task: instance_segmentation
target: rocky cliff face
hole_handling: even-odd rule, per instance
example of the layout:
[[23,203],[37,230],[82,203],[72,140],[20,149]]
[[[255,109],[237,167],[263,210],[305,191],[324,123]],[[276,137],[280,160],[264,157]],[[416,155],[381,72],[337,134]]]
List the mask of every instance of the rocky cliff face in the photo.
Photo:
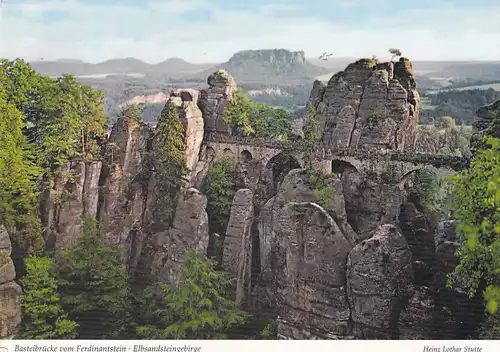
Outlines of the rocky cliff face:
[[194,177],[202,143],[204,134],[204,121],[202,113],[198,106],[198,102],[199,92],[192,89],[185,89],[172,92],[169,99],[177,108],[180,120],[182,122],[185,133],[187,166],[190,174],[188,176],[190,181]]
[[87,216],[92,217],[96,217],[98,204],[98,184],[102,166],[102,162],[98,161],[91,161],[87,162],[79,161],[73,161],[59,169],[54,179],[48,181],[49,185],[47,189],[41,197],[41,217],[42,223],[46,231],[47,248],[59,249],[74,246],[76,243],[83,224],[83,219]]
[[236,91],[237,87],[233,77],[223,70],[219,70],[208,77],[207,81],[209,88],[200,91],[200,97],[198,103],[199,108],[202,112],[204,121],[204,129],[208,132],[230,133],[230,129],[222,119],[223,112],[229,105],[232,99],[232,95]]
[[19,333],[21,321],[21,311],[20,302],[22,291],[20,286],[15,282],[16,274],[13,262],[10,256],[11,254],[12,248],[8,233],[2,224],[0,227],[0,339],[12,339]]
[[316,107],[318,124],[323,136],[323,140],[335,147],[363,147],[368,148],[377,147],[401,150],[410,147],[413,143],[418,120],[420,96],[417,92],[411,64],[407,59],[401,58],[399,62],[378,64],[372,60],[363,59],[351,64],[345,70],[333,75],[326,86],[317,80],[311,93],[310,102]]
[[[353,165],[332,160],[331,170],[337,174],[327,180],[332,193],[331,205],[324,206],[310,179],[310,171],[301,169],[297,160],[274,157],[263,165],[262,160],[234,156],[235,169],[242,180],[234,197],[220,265],[237,279],[236,304],[260,314],[267,314],[278,323],[278,335],[283,339],[418,338],[433,338],[445,333],[452,339],[456,331],[446,331],[447,322],[460,320],[461,311],[450,303],[460,292],[445,289],[442,276],[453,267],[453,255],[456,248],[445,225],[436,230],[414,204],[409,203],[402,182],[361,173]],[[68,170],[84,168],[77,178],[62,177],[54,181],[51,198],[47,198],[43,213],[57,248],[73,243],[84,215],[97,213],[102,231],[109,246],[124,246],[124,261],[134,281],[145,278],[156,281],[173,282],[182,263],[185,249],[195,249],[206,254],[210,234],[206,209],[207,199],[199,190],[207,170],[215,158],[215,149],[203,143],[203,134],[208,132],[229,133],[229,127],[220,119],[236,87],[234,79],[224,71],[217,71],[208,78],[209,88],[200,92],[185,90],[175,91],[168,97],[177,108],[187,136],[187,166],[193,172],[175,205],[176,211],[173,221],[168,223],[156,213],[157,181],[153,172],[144,172],[144,157],[162,141],[154,132],[140,122],[120,120],[113,126],[102,165],[69,165]],[[375,64],[368,60],[359,60],[332,77],[326,86],[317,81],[312,89],[310,102],[315,105],[323,143],[335,147],[406,149],[413,145],[419,109],[419,100],[409,61],[402,58],[398,63]],[[56,204],[53,193],[63,188],[72,196]],[[96,211],[96,179],[100,179],[99,207]]]
[[195,249],[206,256],[209,239],[208,226],[208,216],[206,212],[207,198],[196,189],[190,188],[185,191],[179,198],[177,205],[175,218],[172,225],[166,232],[155,234],[155,245],[154,257],[152,265],[152,273],[155,278],[163,282],[174,283],[178,273],[184,262],[184,253],[186,249]]
[[130,119],[120,118],[114,125],[107,144],[105,153],[104,164],[100,178],[101,192],[101,199],[98,219],[104,237],[107,244],[114,247],[119,246],[124,246],[123,260],[127,268],[134,267],[137,263],[136,249],[140,247],[145,236],[144,229],[144,210],[147,203],[147,191],[144,186],[144,180],[140,180],[142,165],[146,154],[150,148],[149,144],[152,137],[152,131],[146,124]]

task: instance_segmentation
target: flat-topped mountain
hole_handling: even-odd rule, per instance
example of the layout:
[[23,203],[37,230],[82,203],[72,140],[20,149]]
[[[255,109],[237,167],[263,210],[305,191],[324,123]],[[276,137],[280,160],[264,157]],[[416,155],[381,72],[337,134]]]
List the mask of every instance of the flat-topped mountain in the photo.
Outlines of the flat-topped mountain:
[[[291,51],[283,49],[266,49],[262,50],[246,50],[235,53],[228,61],[217,66],[217,68],[223,69],[233,76],[238,82],[245,83],[253,83],[253,82],[274,84],[275,83],[292,82],[310,80],[319,75],[329,73],[328,69],[314,65],[307,61],[303,51]],[[195,76],[205,77],[211,72],[213,72],[213,68]]]

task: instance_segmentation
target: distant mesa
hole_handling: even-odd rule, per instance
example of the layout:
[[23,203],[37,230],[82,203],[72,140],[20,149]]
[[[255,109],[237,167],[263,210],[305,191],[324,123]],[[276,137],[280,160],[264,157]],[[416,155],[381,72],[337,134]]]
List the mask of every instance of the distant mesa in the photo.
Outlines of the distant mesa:
[[309,81],[315,77],[330,72],[326,68],[315,65],[306,60],[304,51],[291,51],[284,49],[264,49],[262,50],[246,50],[235,53],[228,61],[208,70],[202,72],[196,75],[197,78],[205,77],[218,68],[226,71],[235,78],[238,83],[266,83],[271,84]]

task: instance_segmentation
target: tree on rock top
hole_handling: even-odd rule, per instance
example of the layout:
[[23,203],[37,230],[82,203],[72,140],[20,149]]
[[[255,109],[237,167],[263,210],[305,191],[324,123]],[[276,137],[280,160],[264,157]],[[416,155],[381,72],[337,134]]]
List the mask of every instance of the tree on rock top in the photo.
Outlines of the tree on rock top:
[[400,50],[396,48],[391,48],[390,47],[389,52],[392,55],[391,60],[392,62],[395,57],[399,57],[403,55],[402,54]]
[[185,178],[188,172],[187,165],[185,134],[184,128],[179,118],[177,107],[171,101],[167,101],[157,125],[154,147],[151,157],[152,164],[156,182],[156,189],[158,196],[155,210],[160,217],[171,223],[175,214],[175,206],[177,197],[180,190],[185,183]]

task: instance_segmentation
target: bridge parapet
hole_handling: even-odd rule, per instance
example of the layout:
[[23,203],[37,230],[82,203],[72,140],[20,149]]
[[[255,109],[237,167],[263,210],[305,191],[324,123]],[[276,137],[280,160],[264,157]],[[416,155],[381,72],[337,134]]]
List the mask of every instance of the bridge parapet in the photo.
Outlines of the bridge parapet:
[[[364,148],[336,148],[318,141],[314,153],[315,160],[330,160],[349,157],[361,161],[394,161],[411,163],[415,165],[431,165],[437,167],[447,167],[456,170],[460,170],[468,168],[470,163],[470,159],[458,156],[442,155],[436,154],[418,153],[406,151],[399,151],[388,149]],[[211,132],[206,134],[205,138],[206,142],[235,144],[280,150],[288,149],[294,151],[298,154],[303,152],[302,145],[300,140],[292,140],[287,143],[274,139],[234,136],[218,133]]]
[[279,140],[267,138],[247,137],[237,136],[233,136],[221,133],[213,132],[208,132],[205,136],[205,142],[222,143],[235,144],[256,146],[261,147],[263,146],[276,149],[283,149],[285,146],[285,144]]
[[397,152],[393,152],[391,156],[391,160],[396,161],[408,162],[412,163],[416,165],[431,165],[438,168],[443,167],[447,167],[452,169],[458,171],[468,168],[470,164],[470,159],[465,157],[448,155],[431,154],[421,153]]

